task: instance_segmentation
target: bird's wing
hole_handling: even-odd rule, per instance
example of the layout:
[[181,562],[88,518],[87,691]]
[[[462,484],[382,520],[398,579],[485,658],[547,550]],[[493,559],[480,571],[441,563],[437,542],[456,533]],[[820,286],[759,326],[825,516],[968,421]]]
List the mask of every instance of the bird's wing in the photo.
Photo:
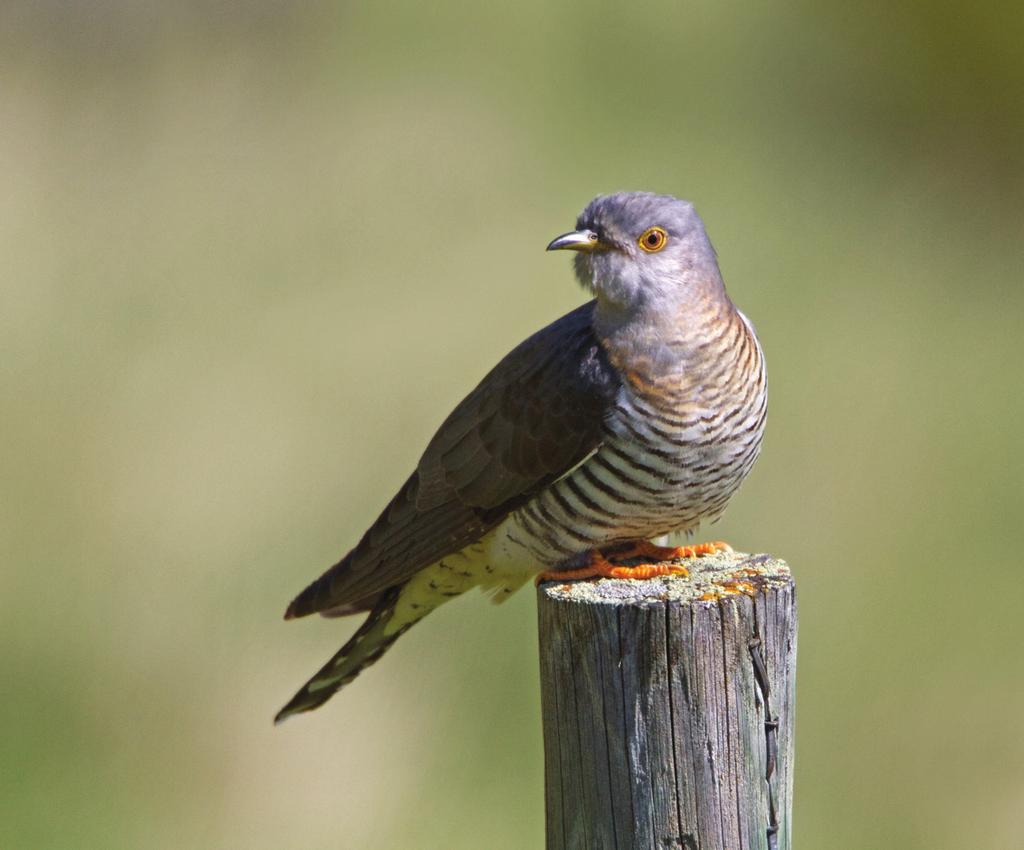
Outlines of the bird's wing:
[[288,609],[287,618],[318,612],[357,610],[386,588],[404,582],[421,569],[479,539],[548,484],[565,474],[596,448],[602,440],[604,418],[618,391],[619,381],[591,327],[594,303],[590,301],[533,335],[510,352],[452,412],[431,441],[411,477],[350,553],[298,596]]

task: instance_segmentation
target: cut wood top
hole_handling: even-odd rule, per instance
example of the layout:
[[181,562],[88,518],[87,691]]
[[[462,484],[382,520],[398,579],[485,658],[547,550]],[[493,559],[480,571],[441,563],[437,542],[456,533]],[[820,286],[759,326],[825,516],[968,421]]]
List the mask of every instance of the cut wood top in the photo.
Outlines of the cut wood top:
[[541,584],[540,591],[553,601],[622,605],[649,605],[667,602],[714,604],[725,597],[741,594],[754,596],[769,588],[789,585],[792,581],[788,563],[768,555],[733,552],[705,556],[670,563],[684,563],[690,571],[689,576],[670,576],[639,580],[633,579],[607,579],[567,582],[551,581]]

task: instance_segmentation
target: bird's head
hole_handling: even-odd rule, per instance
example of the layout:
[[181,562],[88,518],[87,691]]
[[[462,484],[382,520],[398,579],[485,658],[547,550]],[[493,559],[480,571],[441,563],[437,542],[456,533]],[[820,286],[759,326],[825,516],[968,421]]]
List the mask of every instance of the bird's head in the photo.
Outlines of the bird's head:
[[670,196],[636,192],[624,192],[594,198],[578,217],[575,230],[557,237],[547,246],[547,250],[576,250],[575,269],[580,282],[593,292],[602,306],[617,310],[660,310],[679,306],[692,298],[725,295],[715,254],[701,220],[690,203]]

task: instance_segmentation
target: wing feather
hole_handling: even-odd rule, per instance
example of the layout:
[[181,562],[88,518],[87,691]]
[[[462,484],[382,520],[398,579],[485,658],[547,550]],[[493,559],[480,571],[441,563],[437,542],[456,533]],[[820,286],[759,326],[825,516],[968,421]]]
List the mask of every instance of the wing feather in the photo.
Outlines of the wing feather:
[[618,391],[619,381],[592,329],[593,302],[589,302],[542,329],[510,352],[452,412],[430,442],[414,472],[353,550],[301,593],[288,608],[287,618],[354,605],[408,579],[416,572],[479,539],[548,484],[562,476],[597,448],[603,436],[603,421]]

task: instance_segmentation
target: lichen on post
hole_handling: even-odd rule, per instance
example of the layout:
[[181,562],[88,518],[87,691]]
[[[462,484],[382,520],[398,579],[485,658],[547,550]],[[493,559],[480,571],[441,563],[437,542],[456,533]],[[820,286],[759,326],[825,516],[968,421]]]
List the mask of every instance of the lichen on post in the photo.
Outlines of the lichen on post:
[[791,841],[796,635],[795,588],[786,563],[768,556],[729,553],[688,560],[689,577],[544,583],[538,590],[545,761],[547,844],[549,850],[684,848],[691,850],[789,850]]

